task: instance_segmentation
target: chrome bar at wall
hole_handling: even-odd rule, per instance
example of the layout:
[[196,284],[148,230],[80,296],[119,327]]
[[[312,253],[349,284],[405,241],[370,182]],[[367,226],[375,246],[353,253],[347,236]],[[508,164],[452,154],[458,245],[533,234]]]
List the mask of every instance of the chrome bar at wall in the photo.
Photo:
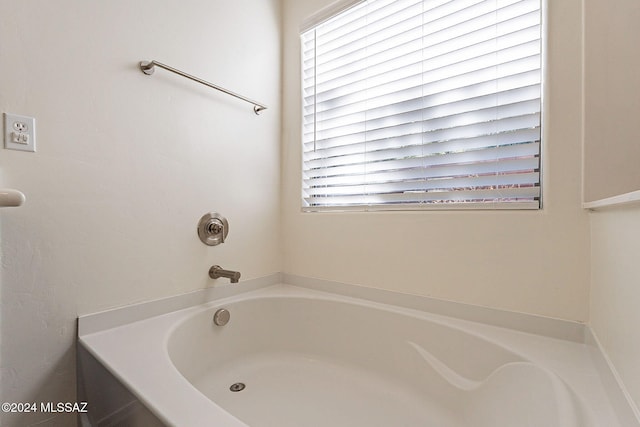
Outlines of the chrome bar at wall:
[[226,89],[179,70],[154,60],[150,61],[141,61],[139,65],[142,72],[147,75],[152,75],[154,72],[154,67],[157,66],[166,70],[187,78],[194,81],[230,95],[245,101],[254,105],[254,111],[257,115],[263,110],[268,109],[265,105]]

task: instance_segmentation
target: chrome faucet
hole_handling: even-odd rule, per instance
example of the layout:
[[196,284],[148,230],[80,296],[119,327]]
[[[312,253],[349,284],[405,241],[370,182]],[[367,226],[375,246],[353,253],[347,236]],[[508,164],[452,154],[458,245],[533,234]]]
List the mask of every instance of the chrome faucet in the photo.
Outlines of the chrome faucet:
[[213,279],[217,279],[222,277],[229,278],[232,283],[238,283],[241,273],[237,271],[226,270],[218,265],[213,265],[209,271],[209,276]]

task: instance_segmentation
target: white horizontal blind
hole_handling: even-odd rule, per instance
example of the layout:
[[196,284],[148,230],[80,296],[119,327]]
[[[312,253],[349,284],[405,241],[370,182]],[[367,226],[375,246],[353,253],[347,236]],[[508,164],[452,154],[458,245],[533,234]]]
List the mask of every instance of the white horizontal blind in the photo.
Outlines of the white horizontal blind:
[[327,208],[383,209],[446,208],[540,208],[541,64],[541,19],[540,0],[367,0],[302,34],[303,116],[303,210],[320,210]]

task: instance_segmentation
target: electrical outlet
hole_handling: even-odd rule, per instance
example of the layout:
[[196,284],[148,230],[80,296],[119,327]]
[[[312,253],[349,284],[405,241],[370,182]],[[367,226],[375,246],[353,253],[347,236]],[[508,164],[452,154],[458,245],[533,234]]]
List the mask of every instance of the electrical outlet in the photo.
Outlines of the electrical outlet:
[[6,113],[4,115],[4,134],[5,148],[15,150],[35,152],[36,148],[35,118],[26,116],[22,116],[14,114]]

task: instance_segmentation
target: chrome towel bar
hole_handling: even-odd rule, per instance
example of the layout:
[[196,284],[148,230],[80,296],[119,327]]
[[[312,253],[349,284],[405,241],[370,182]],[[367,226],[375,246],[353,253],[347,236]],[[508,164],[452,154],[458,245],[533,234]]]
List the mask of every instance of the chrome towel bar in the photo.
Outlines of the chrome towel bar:
[[263,110],[268,109],[265,105],[226,89],[201,79],[174,68],[154,60],[150,61],[141,61],[139,65],[142,72],[147,75],[152,75],[154,72],[154,67],[157,66],[166,70],[187,78],[194,81],[230,95],[245,101],[254,105],[254,111],[257,115]]

